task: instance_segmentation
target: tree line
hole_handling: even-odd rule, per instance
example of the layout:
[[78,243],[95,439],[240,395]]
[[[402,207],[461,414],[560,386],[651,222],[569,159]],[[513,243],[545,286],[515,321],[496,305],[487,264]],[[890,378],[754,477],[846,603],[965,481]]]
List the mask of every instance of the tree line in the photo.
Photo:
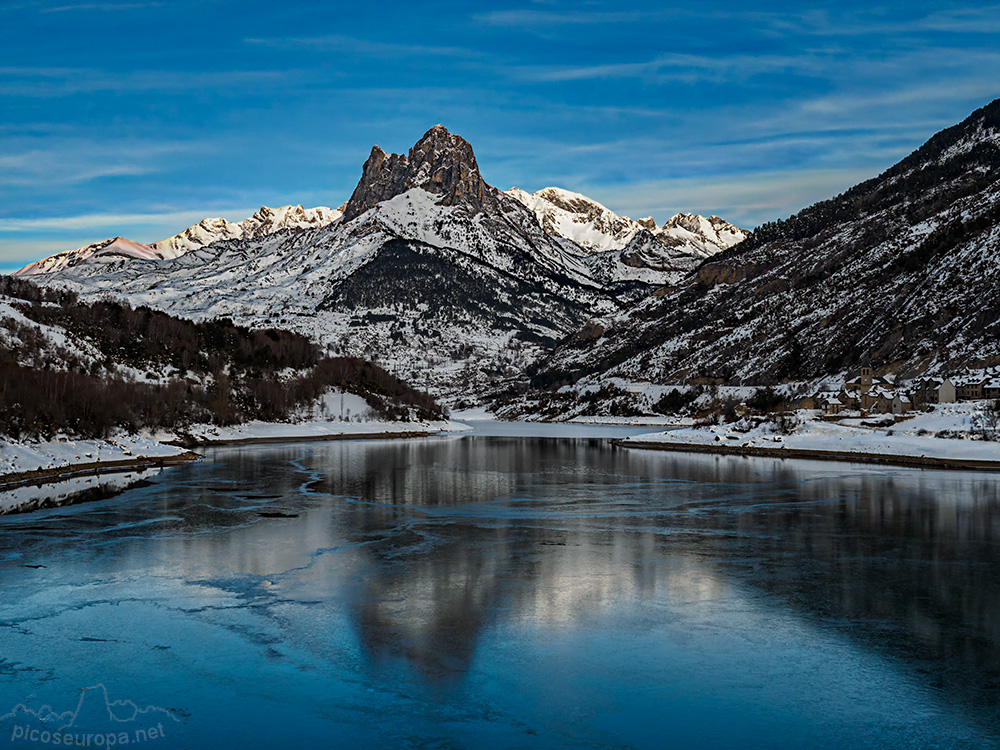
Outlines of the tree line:
[[[372,362],[356,357],[324,357],[307,336],[278,329],[254,330],[225,319],[192,322],[146,308],[115,302],[81,303],[72,292],[42,288],[22,279],[0,276],[0,294],[15,299],[18,311],[34,322],[63,329],[73,337],[90,342],[104,359],[87,362],[59,347],[60,357],[41,356],[44,339],[35,328],[8,318],[2,327],[12,334],[11,341],[0,337],[0,433],[16,439],[46,437],[62,432],[84,438],[105,437],[114,430],[181,429],[195,423],[233,424],[253,419],[284,421],[334,387],[363,396],[380,417],[397,420],[441,418],[443,410],[428,394],[419,392]],[[122,375],[122,365],[146,373],[161,382],[145,382]]]

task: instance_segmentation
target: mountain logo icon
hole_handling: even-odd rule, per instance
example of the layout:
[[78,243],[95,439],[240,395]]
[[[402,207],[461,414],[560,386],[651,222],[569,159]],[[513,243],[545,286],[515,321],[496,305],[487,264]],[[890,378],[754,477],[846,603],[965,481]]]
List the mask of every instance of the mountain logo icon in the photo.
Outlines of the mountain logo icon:
[[81,689],[76,709],[59,712],[47,704],[36,710],[23,703],[17,705],[8,713],[0,717],[0,726],[9,729],[11,742],[64,745],[74,744],[78,738],[86,745],[111,747],[121,744],[134,744],[166,737],[169,727],[179,723],[186,714],[182,711],[151,705],[142,706],[131,700],[112,700],[104,683]]

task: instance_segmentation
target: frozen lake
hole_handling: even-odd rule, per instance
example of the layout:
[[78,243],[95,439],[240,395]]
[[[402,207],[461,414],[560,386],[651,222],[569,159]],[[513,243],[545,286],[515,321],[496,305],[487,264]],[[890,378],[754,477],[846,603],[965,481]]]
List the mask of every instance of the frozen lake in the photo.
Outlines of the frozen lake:
[[44,734],[90,734],[92,747],[111,743],[166,748],[716,748],[994,748],[1000,738],[1000,475],[631,451],[612,448],[605,436],[624,432],[582,428],[571,439],[477,434],[410,441],[352,441],[214,449],[204,463],[169,469],[114,497],[0,518],[0,744],[45,748]]

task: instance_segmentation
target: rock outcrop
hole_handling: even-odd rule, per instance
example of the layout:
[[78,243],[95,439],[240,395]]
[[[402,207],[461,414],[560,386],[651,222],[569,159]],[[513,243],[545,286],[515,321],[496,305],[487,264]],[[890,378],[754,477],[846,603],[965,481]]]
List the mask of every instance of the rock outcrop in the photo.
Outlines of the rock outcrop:
[[440,195],[439,205],[464,206],[473,214],[495,205],[494,189],[485,183],[481,176],[471,144],[439,124],[428,130],[410,150],[408,155],[388,154],[378,146],[374,146],[363,168],[362,176],[345,208],[345,221],[351,221],[376,205],[414,188],[420,188],[432,194]]

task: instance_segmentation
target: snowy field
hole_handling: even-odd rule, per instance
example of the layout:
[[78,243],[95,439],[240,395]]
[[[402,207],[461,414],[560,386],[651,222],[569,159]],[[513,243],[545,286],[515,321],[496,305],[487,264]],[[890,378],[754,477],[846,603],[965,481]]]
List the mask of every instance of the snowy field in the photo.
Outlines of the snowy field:
[[559,425],[576,425],[624,427],[629,428],[641,427],[643,432],[665,427],[673,428],[693,425],[694,420],[688,417],[662,416],[636,416],[624,417],[603,415],[599,416],[577,416],[562,422],[544,422],[538,421],[510,422],[499,419],[484,406],[471,409],[453,411],[450,417],[454,420],[478,425],[483,422],[500,421],[512,424]]
[[591,424],[534,422],[498,421],[483,419],[469,420],[466,426],[471,429],[470,435],[484,437],[516,437],[566,439],[621,439],[649,432],[651,428],[633,425],[596,423]]
[[[249,441],[296,440],[321,439],[342,436],[359,436],[392,433],[413,433],[430,435],[442,432],[462,431],[470,429],[465,425],[447,421],[429,422],[400,422],[375,420],[348,422],[319,420],[296,423],[272,423],[253,421],[228,427],[212,425],[198,425],[184,431],[184,438],[190,437],[199,442],[210,443]],[[176,436],[171,433],[161,433],[155,437],[163,441],[176,440]]]
[[661,427],[692,427],[695,421],[689,417],[643,416],[620,417],[614,416],[581,416],[572,419],[570,423],[592,425],[611,425],[652,428]]

